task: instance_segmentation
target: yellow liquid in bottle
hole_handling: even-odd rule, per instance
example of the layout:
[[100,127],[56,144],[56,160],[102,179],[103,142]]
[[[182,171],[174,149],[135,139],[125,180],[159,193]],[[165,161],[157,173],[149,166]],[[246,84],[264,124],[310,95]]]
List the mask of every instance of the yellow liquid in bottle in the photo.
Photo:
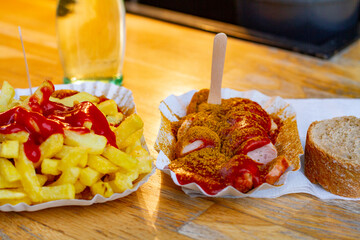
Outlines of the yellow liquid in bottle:
[[57,15],[57,25],[59,49],[64,71],[64,82],[93,81],[111,81],[120,85],[122,80],[122,68],[124,55],[125,35],[125,12],[122,0],[59,0]]

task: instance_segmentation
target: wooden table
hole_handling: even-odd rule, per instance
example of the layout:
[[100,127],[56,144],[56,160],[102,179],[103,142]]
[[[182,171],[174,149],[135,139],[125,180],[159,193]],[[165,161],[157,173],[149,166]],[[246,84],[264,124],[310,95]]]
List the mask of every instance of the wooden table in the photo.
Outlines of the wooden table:
[[[33,212],[0,212],[0,239],[105,239],[109,238],[126,239],[219,239],[260,238],[280,239],[295,238],[301,239],[334,238],[357,239],[360,235],[360,202],[335,200],[323,201],[306,194],[292,194],[273,199],[230,199],[190,198],[175,185],[169,176],[158,171],[138,191],[125,198],[110,202],[86,207],[62,207]],[[159,101],[171,94],[181,94],[190,90],[209,87],[213,34],[129,14],[126,18],[127,30],[127,41],[124,71],[124,86],[133,91],[138,112],[145,122],[145,136],[154,158],[158,154],[152,148],[156,138],[160,120],[158,109]],[[238,90],[256,89],[268,95],[277,95],[287,98],[319,98],[360,97],[360,41],[356,42],[331,59],[326,61],[270,47],[229,38],[224,72],[223,87],[228,87]],[[34,86],[38,86],[43,80],[50,79],[56,84],[62,83],[62,71],[57,49],[55,19],[56,0],[16,0],[3,2],[0,9],[0,82],[9,81],[14,87],[27,88],[26,75],[17,26],[21,26],[26,49],[31,79]]]

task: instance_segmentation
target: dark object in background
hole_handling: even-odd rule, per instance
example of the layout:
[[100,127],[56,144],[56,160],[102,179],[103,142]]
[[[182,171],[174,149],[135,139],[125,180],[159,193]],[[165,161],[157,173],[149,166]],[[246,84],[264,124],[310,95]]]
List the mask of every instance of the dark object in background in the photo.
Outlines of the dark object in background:
[[359,14],[359,0],[238,0],[236,3],[237,14],[236,15],[236,24],[258,30],[282,36],[296,40],[316,44],[320,44],[335,35],[343,33],[352,29],[356,28]]
[[140,3],[158,7],[180,12],[189,14],[201,17],[220,21],[229,23],[236,24],[236,0],[139,0],[136,2]]
[[[131,12],[180,24],[213,32],[224,32],[231,36],[247,40],[266,44],[324,58],[328,58],[358,38],[359,0],[226,0],[224,1],[214,0],[129,0],[127,1],[141,3],[137,5],[154,6],[208,19],[209,22],[189,16],[189,19],[185,19],[187,15],[181,14],[176,18],[176,13],[170,11],[163,14],[161,12],[153,13],[147,9],[143,11],[136,7],[134,9],[132,2],[127,9]],[[219,24],[213,20],[219,21],[223,24]]]

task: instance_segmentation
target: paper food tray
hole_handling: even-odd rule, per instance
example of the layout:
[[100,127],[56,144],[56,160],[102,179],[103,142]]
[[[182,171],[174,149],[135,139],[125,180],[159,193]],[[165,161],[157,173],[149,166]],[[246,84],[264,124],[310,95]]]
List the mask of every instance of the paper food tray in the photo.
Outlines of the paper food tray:
[[[96,96],[104,95],[107,98],[115,100],[122,112],[126,115],[136,112],[135,105],[131,91],[123,87],[108,83],[96,82],[86,82],[88,83],[76,84],[69,84],[55,85],[55,90],[66,89],[70,89],[89,93]],[[33,205],[29,205],[24,203],[20,203],[14,206],[9,204],[7,204],[0,206],[0,210],[5,212],[12,211],[18,212],[21,211],[35,211],[53,207],[68,206],[80,206],[91,205],[97,203],[102,203],[124,197],[138,190],[140,186],[147,182],[151,175],[155,174],[155,167],[154,164],[150,173],[144,176],[135,183],[132,189],[128,189],[122,193],[114,193],[111,197],[107,198],[97,194],[90,200],[75,199],[69,200],[59,200],[42,203]],[[18,99],[22,95],[30,95],[29,89],[15,89],[15,98]],[[142,138],[142,145],[148,152],[148,149],[144,138]],[[38,88],[33,88],[33,92]]]
[[280,178],[273,186],[266,183],[246,193],[241,192],[231,186],[226,187],[215,195],[208,195],[197,183],[192,183],[184,185],[179,184],[174,172],[166,168],[174,155],[176,139],[171,130],[171,122],[175,122],[186,115],[186,111],[193,95],[197,91],[193,90],[180,96],[171,95],[161,102],[159,109],[162,117],[159,133],[155,144],[155,148],[159,153],[156,163],[156,167],[162,171],[170,175],[176,185],[181,186],[184,192],[192,196],[223,197],[234,197],[234,198],[263,196],[262,193],[274,190],[285,184],[289,175],[294,174],[294,171],[298,170],[300,166],[300,156],[303,152],[297,128],[296,119],[296,114],[293,108],[280,97],[269,97],[257,91],[251,91],[241,92],[230,89],[222,89],[222,98],[225,99],[236,97],[247,98],[257,102],[270,114],[274,114],[279,117],[285,122],[283,132],[280,132],[278,139],[286,136],[287,140],[283,142],[281,146],[275,145],[280,155],[284,155],[294,163]]

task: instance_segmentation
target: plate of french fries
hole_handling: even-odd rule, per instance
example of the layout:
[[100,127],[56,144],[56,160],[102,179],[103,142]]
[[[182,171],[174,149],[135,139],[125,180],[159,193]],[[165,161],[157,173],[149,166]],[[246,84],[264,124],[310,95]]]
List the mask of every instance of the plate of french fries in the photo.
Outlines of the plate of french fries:
[[7,82],[3,83],[0,95],[0,211],[34,211],[52,207],[75,205],[89,205],[114,200],[128,195],[135,191],[148,180],[155,171],[153,160],[148,151],[143,135],[143,121],[136,113],[132,93],[128,89],[111,84],[95,82],[54,86],[50,81],[44,81],[41,86],[33,89],[34,93],[30,94],[29,89],[15,89]]

